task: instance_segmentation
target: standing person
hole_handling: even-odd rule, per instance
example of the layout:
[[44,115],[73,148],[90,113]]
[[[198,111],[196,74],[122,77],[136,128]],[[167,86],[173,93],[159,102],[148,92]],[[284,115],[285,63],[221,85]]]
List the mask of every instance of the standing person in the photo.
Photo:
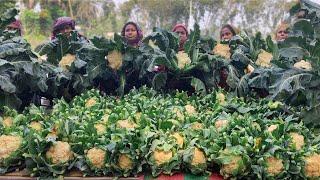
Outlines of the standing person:
[[137,47],[141,46],[142,42],[143,35],[142,31],[139,26],[135,23],[130,21],[131,22],[127,22],[123,27],[121,32],[121,36],[125,38],[128,44],[133,47]]
[[182,51],[184,50],[184,45],[187,40],[188,36],[188,32],[187,27],[183,24],[176,24],[172,30],[172,32],[174,32],[178,34],[180,38],[179,45],[179,49],[177,50]]
[[22,36],[23,34],[23,29],[22,24],[20,20],[15,20],[6,27],[6,30],[12,31],[16,31],[17,33],[17,35]]
[[227,41],[231,40],[232,37],[236,35],[236,32],[234,28],[229,24],[224,24],[226,25],[223,25],[220,31],[220,40],[223,41]]
[[279,44],[279,42],[283,42],[284,40],[288,38],[289,33],[288,29],[289,31],[289,25],[285,23],[282,23],[277,27],[275,35],[275,39]]

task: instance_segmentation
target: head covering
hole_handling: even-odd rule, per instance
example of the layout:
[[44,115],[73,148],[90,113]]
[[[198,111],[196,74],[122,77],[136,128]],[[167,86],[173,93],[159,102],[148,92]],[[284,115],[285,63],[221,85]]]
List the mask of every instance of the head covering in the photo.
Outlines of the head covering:
[[126,27],[130,24],[134,26],[135,26],[135,27],[137,31],[137,36],[136,38],[132,40],[126,39],[127,43],[132,46],[134,46],[139,45],[139,44],[141,41],[143,37],[143,33],[140,27],[135,23],[130,21],[131,22],[127,22],[123,27],[121,32],[121,36],[124,37],[125,37],[125,31]]
[[[185,30],[186,34],[186,36],[188,36],[188,32],[187,27],[183,24],[177,24],[173,27],[172,32],[177,32],[175,31],[179,28],[183,28]],[[185,43],[187,39],[184,40],[179,42],[179,49],[178,50],[180,51],[184,49],[184,43]]]
[[72,18],[68,17],[60,17],[58,18],[54,21],[52,35],[51,39],[54,39],[61,29],[62,29],[66,26],[69,25],[74,31],[75,27],[75,22]]
[[8,27],[13,28],[18,30],[21,36],[23,33],[23,29],[22,24],[20,20],[16,20],[14,21],[10,24],[6,27]]
[[228,24],[224,24],[226,25],[223,25],[220,31],[220,40],[222,38],[222,34],[221,33],[224,28],[226,28],[230,30],[233,36],[235,36],[237,34],[235,29],[232,25]]

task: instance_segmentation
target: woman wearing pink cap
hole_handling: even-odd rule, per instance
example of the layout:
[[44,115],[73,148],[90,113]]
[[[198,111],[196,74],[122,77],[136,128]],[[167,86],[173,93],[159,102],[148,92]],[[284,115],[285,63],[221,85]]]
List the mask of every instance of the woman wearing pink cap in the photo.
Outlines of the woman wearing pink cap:
[[180,38],[179,47],[179,49],[177,50],[182,51],[184,50],[184,45],[187,40],[188,36],[188,31],[185,25],[183,24],[177,24],[177,26],[176,24],[172,30],[174,32],[178,34]]

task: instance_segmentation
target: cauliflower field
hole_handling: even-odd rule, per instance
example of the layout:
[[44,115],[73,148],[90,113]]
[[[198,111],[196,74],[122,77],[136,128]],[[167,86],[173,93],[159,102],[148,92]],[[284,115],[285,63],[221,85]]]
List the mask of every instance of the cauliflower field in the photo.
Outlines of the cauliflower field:
[[183,92],[178,92],[171,94],[160,94],[149,88],[143,87],[138,90],[134,89],[128,94],[121,98],[101,95],[98,90],[90,90],[76,97],[69,103],[62,99],[55,102],[52,111],[47,111],[35,106],[30,106],[21,114],[7,108],[0,122],[0,161],[1,173],[26,166],[30,176],[50,177],[64,175],[71,169],[76,169],[82,172],[84,176],[134,176],[140,173],[151,172],[154,177],[163,174],[171,175],[178,172],[191,173],[197,175],[208,175],[212,172],[219,172],[224,178],[279,179],[294,178],[299,179],[320,178],[320,147],[318,135],[313,129],[309,129],[300,121],[299,117],[287,114],[281,104],[267,100],[259,100],[247,102],[240,98],[232,97],[224,92],[210,93],[206,95],[190,96]]

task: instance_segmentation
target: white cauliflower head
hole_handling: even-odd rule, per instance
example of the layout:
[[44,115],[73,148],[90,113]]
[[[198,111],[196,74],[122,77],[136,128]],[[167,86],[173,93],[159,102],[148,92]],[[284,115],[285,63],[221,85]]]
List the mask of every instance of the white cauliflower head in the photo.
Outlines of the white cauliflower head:
[[265,51],[266,50],[261,50],[255,63],[260,66],[263,67],[270,67],[271,65],[271,61],[273,58],[272,54]]
[[88,159],[95,168],[99,168],[100,169],[104,167],[105,162],[106,152],[104,150],[97,148],[93,148],[89,150],[88,151],[86,155]]
[[192,123],[191,128],[195,130],[199,130],[204,128],[202,127],[204,127],[202,123],[197,122],[193,122],[195,123]]
[[229,163],[225,164],[223,164],[221,170],[223,174],[230,175],[234,174],[234,172],[238,170],[240,168],[239,166],[239,162],[243,160],[242,159],[241,156],[234,156]]
[[133,168],[133,163],[131,158],[126,154],[121,154],[119,157],[118,161],[118,165],[121,169],[125,170],[129,170]]
[[3,120],[2,124],[3,122],[3,127],[6,128],[8,128],[12,126],[13,124],[13,118],[11,117],[5,117],[4,116]]
[[315,154],[305,157],[305,164],[304,171],[307,177],[310,178],[316,178],[320,177],[320,155],[318,154]]
[[244,70],[245,74],[249,74],[253,72],[254,72],[255,68],[254,70],[254,67],[249,64]]
[[138,125],[133,122],[129,120],[120,120],[118,121],[117,122],[117,127],[121,128],[130,129],[138,127],[136,126]]
[[274,157],[269,157],[266,159],[267,167],[267,171],[269,175],[274,176],[278,175],[279,174],[284,170],[284,166],[283,165],[282,160]]
[[174,108],[173,111],[176,115],[179,120],[183,120],[184,119],[184,115],[182,113],[178,108]]
[[46,153],[46,158],[50,160],[54,164],[56,164],[68,162],[68,161],[73,159],[73,152],[71,151],[71,147],[67,142],[57,141],[52,145]]
[[291,132],[290,135],[292,139],[292,140],[291,144],[294,145],[297,150],[301,150],[304,145],[304,136],[299,134],[295,132]]
[[107,57],[108,65],[111,69],[116,70],[120,69],[122,65],[123,61],[123,57],[121,53],[122,52],[120,52],[116,50],[111,51],[113,52],[108,53]]
[[42,124],[36,121],[32,121],[29,126],[29,127],[33,129],[33,130],[40,131],[42,130]]
[[63,56],[59,63],[59,66],[65,70],[67,70],[75,60],[75,55],[70,54],[66,54],[68,55]]
[[89,108],[90,107],[94,106],[97,102],[95,98],[91,98],[87,100],[86,99],[85,107]]
[[96,130],[98,135],[101,135],[105,133],[106,131],[106,125],[102,123],[97,123],[99,124],[95,124],[94,126]]
[[172,137],[173,137],[177,140],[176,141],[180,148],[182,148],[184,143],[184,137],[182,136],[177,132],[173,134]]
[[159,166],[166,163],[170,161],[170,160],[173,156],[173,155],[172,151],[165,151],[156,149],[153,154],[153,157],[157,166]]
[[204,152],[199,149],[196,147],[194,148],[193,157],[191,163],[191,165],[195,166],[199,165],[207,163],[206,162],[206,158]]
[[225,95],[222,93],[217,93],[216,96],[216,98],[220,105],[225,105],[226,103],[225,99]]
[[186,113],[189,115],[195,115],[197,112],[195,108],[196,107],[192,107],[194,106],[188,104],[188,105],[185,106]]
[[230,52],[230,48],[228,44],[219,44],[221,43],[218,44],[214,47],[213,52],[215,54],[223,57],[227,59],[230,59],[231,54]]
[[304,60],[302,60],[300,61],[295,63],[294,66],[296,68],[309,71],[312,69],[311,63],[308,62]]
[[178,62],[178,68],[181,69],[182,69],[186,66],[191,63],[191,60],[187,53],[183,52],[184,51],[179,51],[176,55]]
[[17,150],[18,150],[22,143],[22,138],[19,136],[6,135],[2,135],[1,137],[0,135],[0,162],[4,159],[8,158],[11,154]]

